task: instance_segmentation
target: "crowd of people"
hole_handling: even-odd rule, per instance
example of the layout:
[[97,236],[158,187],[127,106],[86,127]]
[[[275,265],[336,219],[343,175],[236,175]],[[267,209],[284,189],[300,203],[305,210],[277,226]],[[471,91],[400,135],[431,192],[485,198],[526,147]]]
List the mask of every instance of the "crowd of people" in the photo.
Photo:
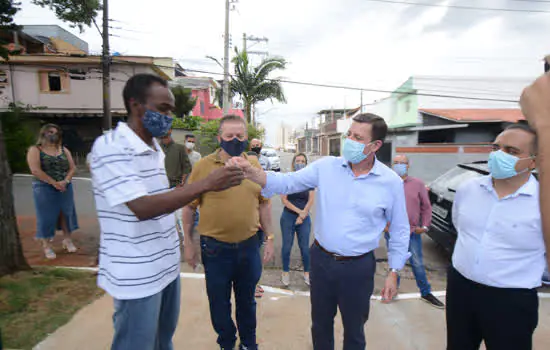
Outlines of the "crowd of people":
[[[550,240],[550,74],[540,78],[522,94],[521,107],[530,124],[512,124],[496,137],[488,161],[490,175],[465,182],[457,191],[452,212],[458,237],[448,274],[446,306],[432,294],[423,264],[421,237],[430,228],[431,208],[424,183],[408,175],[410,160],[402,155],[396,156],[390,169],[375,157],[386,137],[387,126],[383,118],[370,113],[355,116],[344,142],[342,157],[326,157],[309,164],[305,154],[295,154],[290,173],[268,172],[266,160],[261,158],[261,140],[248,141],[246,121],[231,114],[220,119],[218,138],[220,148],[203,158],[194,150],[195,137],[187,134],[184,145],[176,144],[170,135],[174,100],[166,81],[155,75],[139,74],[129,78],[122,94],[129,118],[96,140],[89,160],[101,233],[98,284],[114,298],[112,349],[173,349],[172,340],[180,313],[180,233],[183,237],[184,260],[194,268],[200,257],[192,240],[200,233],[200,256],[204,268],[211,320],[220,349],[245,349],[257,349],[256,298],[261,295],[258,285],[262,272],[262,263],[271,260],[275,252],[270,198],[280,194],[284,209],[280,221],[282,237],[283,284],[289,286],[289,256],[296,235],[302,257],[304,282],[311,287],[311,335],[314,350],[335,349],[334,319],[339,309],[344,327],[343,349],[357,350],[366,348],[365,325],[368,320],[376,266],[374,252],[383,233],[387,240],[389,269],[381,293],[383,302],[390,303],[397,295],[400,271],[409,260],[423,300],[446,311],[447,350],[478,350],[483,340],[487,349],[531,349],[533,334],[538,322],[538,300],[536,288],[540,286]],[[47,259],[56,258],[50,243],[57,228],[63,231],[63,247],[72,253],[77,250],[69,235],[78,228],[71,180],[76,167],[69,151],[62,146],[62,131],[57,125],[43,126],[37,144],[28,151],[28,163],[34,176],[33,191],[37,213],[37,234]],[[311,226],[310,210],[316,205],[314,243],[309,245]],[[236,324],[232,317],[231,295],[236,303]],[[539,168],[539,182],[531,173]]]

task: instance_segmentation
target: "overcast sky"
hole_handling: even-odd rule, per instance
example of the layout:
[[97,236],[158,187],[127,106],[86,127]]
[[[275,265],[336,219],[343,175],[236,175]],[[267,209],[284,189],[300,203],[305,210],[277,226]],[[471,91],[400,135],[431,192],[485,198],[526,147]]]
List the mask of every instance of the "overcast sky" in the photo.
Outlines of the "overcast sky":
[[[534,13],[453,9],[448,7],[429,7],[364,0],[239,0],[231,14],[231,32],[233,45],[242,48],[242,33],[270,39],[268,44],[257,44],[251,49],[285,57],[290,63],[287,70],[280,74],[290,80],[387,90],[393,90],[411,75],[492,76],[535,77],[542,71],[541,57],[550,53],[550,3],[515,0],[406,0],[402,1],[444,5],[544,11],[549,13]],[[120,36],[111,38],[111,51],[126,54],[175,57],[185,68],[221,72],[219,67],[204,56],[223,58],[224,0],[110,0],[110,17],[114,19],[112,33]],[[361,93],[356,91],[283,84],[288,101],[286,105],[265,103],[258,106],[260,118],[268,129],[268,140],[273,141],[277,127],[282,122],[297,126],[312,118],[320,109],[358,107]],[[22,9],[16,18],[18,24],[59,24],[89,43],[91,52],[101,52],[101,38],[95,28],[88,28],[82,33],[57,20],[51,11],[30,4],[30,0],[22,0]],[[365,104],[386,94],[364,93]]]

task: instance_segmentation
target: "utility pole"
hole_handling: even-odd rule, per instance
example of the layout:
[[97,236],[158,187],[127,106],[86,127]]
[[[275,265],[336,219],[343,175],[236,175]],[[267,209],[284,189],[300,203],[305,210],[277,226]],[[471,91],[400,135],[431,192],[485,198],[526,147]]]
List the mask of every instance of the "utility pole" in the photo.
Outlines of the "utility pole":
[[229,82],[229,41],[230,37],[229,32],[230,1],[231,0],[225,0],[225,23],[224,46],[224,70],[223,93],[223,114],[226,115],[229,113],[230,105]]
[[248,41],[252,41],[257,43],[262,42],[268,43],[269,39],[265,37],[260,38],[260,37],[251,36],[247,36],[246,33],[243,33],[243,51],[245,51],[249,54],[267,55],[267,52],[259,51],[247,51],[247,42]]
[[102,37],[103,41],[102,62],[103,93],[103,130],[107,131],[112,128],[112,124],[110,92],[110,58],[109,35],[109,25],[108,4],[108,0],[103,0],[103,24]]
[[362,115],[363,111],[363,90],[361,90],[360,93],[361,93],[360,98],[360,112]]

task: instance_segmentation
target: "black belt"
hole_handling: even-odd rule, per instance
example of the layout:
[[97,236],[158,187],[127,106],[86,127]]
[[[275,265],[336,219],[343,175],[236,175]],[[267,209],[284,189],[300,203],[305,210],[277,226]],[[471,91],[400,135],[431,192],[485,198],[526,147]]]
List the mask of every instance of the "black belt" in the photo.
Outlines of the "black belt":
[[354,256],[344,256],[336,254],[327,250],[321,246],[317,240],[314,240],[314,244],[323,252],[330,256],[334,259],[338,261],[355,260],[360,259],[367,256],[367,255],[372,254],[372,251],[360,255]]

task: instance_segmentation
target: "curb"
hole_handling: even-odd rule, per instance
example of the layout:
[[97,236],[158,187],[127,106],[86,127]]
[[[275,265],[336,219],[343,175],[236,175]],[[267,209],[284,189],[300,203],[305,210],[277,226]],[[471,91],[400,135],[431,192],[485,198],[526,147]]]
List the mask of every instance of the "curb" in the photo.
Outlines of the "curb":
[[[311,292],[305,291],[296,291],[261,285],[265,292],[282,295],[289,296],[300,296],[309,297]],[[394,300],[405,300],[420,299],[421,297],[420,293],[404,293],[402,294],[398,294]],[[205,279],[205,273],[184,273],[180,273],[180,278],[195,279]],[[99,268],[83,267],[69,267],[57,266],[53,268],[66,269],[70,269],[97,272]],[[431,293],[437,297],[442,297],[446,296],[446,291],[435,291]],[[542,299],[550,299],[550,293],[538,293],[538,297]],[[380,301],[382,300],[381,296],[377,295],[371,296],[371,300],[375,300]]]

